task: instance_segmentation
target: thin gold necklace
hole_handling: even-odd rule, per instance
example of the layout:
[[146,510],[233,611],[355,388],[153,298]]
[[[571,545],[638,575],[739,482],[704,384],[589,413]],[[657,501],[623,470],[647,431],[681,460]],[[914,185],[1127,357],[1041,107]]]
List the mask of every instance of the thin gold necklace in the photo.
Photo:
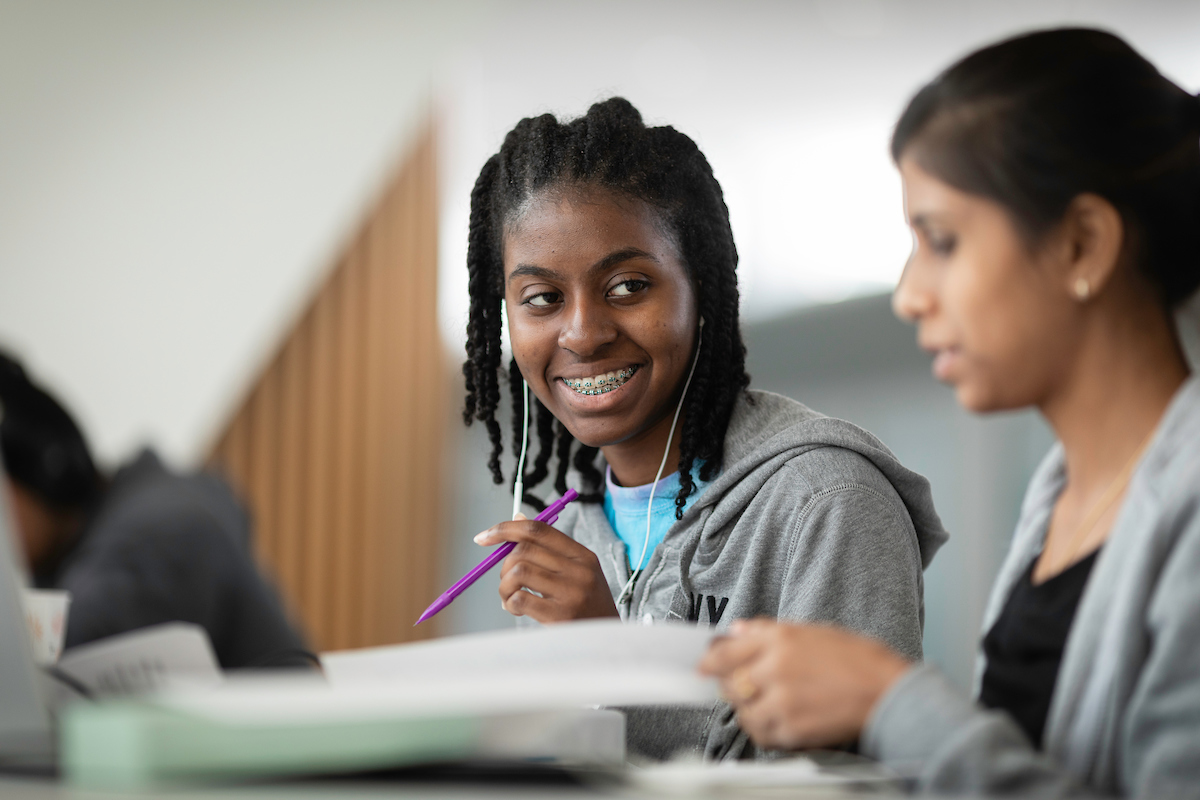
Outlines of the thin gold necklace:
[[1119,473],[1110,484],[1101,498],[1096,502],[1072,535],[1068,543],[1065,558],[1059,559],[1049,577],[1059,574],[1074,562],[1080,548],[1087,540],[1088,535],[1115,500],[1128,486],[1137,465],[1157,426],[1155,426],[1143,440]]

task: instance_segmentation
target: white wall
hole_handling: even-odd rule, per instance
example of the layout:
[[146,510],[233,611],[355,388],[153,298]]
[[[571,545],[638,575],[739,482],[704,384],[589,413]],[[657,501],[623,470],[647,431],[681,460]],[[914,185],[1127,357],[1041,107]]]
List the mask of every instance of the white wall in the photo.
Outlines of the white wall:
[[466,303],[465,257],[469,191],[480,167],[519,118],[547,111],[577,117],[594,101],[616,94],[627,96],[650,122],[673,125],[696,139],[724,188],[741,257],[739,273],[746,318],[762,319],[803,304],[889,290],[911,245],[901,214],[899,184],[886,152],[891,127],[910,96],[938,71],[977,46],[1037,26],[1093,24],[1117,30],[1183,86],[1200,89],[1200,3],[1156,0],[1130,1],[1010,0],[1002,3],[953,0],[779,0],[771,2],[568,2],[538,1],[509,5],[485,37],[457,56],[439,84],[449,134],[444,149],[442,317],[446,338],[458,348],[463,340]]
[[113,461],[143,441],[156,441],[176,462],[194,460],[204,448],[367,206],[435,93],[444,124],[441,317],[448,344],[459,353],[465,313],[464,255],[468,192],[477,170],[518,118],[545,110],[574,114],[614,92],[627,95],[651,121],[673,124],[698,139],[725,187],[740,249],[745,312],[756,319],[798,304],[884,289],[894,279],[908,245],[885,143],[892,120],[916,86],[969,47],[1015,30],[1073,20],[1112,25],[1186,86],[1200,87],[1200,5],[1192,2],[952,2],[948,0],[811,0],[807,2],[610,2],[353,0],[196,0],[163,3],[152,0],[0,0],[0,345],[14,348],[77,410],[104,460]]
[[446,45],[486,17],[482,2],[341,2],[108,0],[103,2],[0,2],[0,346],[13,348],[76,410],[102,458],[112,462],[143,441],[155,441],[176,462],[197,458],[291,320],[403,151],[410,133],[430,110],[431,79]]

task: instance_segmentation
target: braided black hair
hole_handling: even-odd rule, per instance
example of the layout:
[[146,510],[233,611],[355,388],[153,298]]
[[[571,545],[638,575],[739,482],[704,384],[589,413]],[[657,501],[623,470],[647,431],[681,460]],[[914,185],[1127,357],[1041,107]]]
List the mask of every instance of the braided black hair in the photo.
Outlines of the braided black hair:
[[[503,290],[502,245],[504,230],[534,194],[563,185],[593,186],[645,202],[656,210],[675,237],[697,297],[700,315],[706,322],[700,355],[684,405],[678,469],[681,487],[676,497],[676,517],[680,519],[687,497],[696,489],[691,469],[700,458],[699,478],[710,481],[722,468],[725,432],[736,400],[749,384],[738,318],[737,254],[722,191],[705,157],[690,138],[671,127],[645,127],[639,112],[623,97],[594,104],[584,116],[563,124],[550,114],[524,119],[507,135],[499,152],[486,161],[472,191],[467,263],[469,274],[470,309],[466,341],[464,422],[469,426],[475,419],[485,424],[492,447],[488,465],[496,484],[505,482],[500,462],[504,437],[495,416],[500,400],[500,381],[507,376],[513,404],[512,431],[514,448],[519,450],[522,433],[522,377],[514,359],[502,370],[501,325]],[[568,469],[573,467],[582,475],[581,500],[600,501],[604,479],[594,461],[599,449],[582,444],[533,397],[530,407],[539,450],[522,482],[532,488],[549,476],[552,455],[558,462],[553,484],[559,493],[565,492]],[[527,493],[523,501],[544,509],[543,500]]]

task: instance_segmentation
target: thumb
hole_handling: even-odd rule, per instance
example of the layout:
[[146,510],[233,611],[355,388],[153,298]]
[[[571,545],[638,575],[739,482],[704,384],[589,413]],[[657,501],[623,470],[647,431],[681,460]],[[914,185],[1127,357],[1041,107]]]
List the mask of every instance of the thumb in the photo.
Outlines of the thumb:
[[512,519],[515,521],[519,521],[528,519],[527,516],[520,512],[517,512]]

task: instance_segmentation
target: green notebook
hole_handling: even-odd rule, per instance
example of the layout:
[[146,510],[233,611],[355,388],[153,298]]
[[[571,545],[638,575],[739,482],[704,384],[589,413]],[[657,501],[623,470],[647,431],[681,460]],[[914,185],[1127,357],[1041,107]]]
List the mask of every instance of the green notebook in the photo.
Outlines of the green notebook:
[[441,716],[430,718],[375,719],[347,721],[272,721],[261,724],[229,722],[138,701],[112,701],[92,704],[80,703],[67,708],[60,722],[60,762],[64,774],[73,784],[97,787],[128,788],[155,784],[360,771],[463,758],[474,752],[483,722],[478,718]]

